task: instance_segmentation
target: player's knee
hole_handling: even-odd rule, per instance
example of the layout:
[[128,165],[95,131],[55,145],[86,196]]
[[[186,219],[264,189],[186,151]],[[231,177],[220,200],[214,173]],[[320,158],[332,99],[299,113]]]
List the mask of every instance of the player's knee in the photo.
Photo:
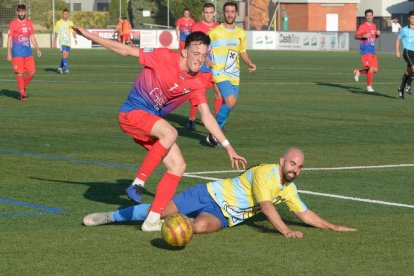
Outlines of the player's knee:
[[211,232],[209,230],[209,225],[204,221],[197,221],[193,223],[193,232],[197,234],[202,234]]
[[178,132],[177,131],[174,127],[170,126],[166,128],[165,128],[163,132],[161,138],[160,136],[160,140],[164,142],[163,144],[173,145],[175,142],[178,136]]
[[236,105],[237,101],[235,97],[229,97],[225,99],[225,101],[226,105],[230,108],[234,108]]

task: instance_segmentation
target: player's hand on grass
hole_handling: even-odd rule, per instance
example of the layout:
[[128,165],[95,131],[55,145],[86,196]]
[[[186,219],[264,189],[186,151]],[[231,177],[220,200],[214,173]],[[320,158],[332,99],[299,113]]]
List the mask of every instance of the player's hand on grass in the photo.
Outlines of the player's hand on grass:
[[345,226],[338,225],[334,225],[336,226],[332,229],[335,231],[342,232],[350,232],[357,231],[357,229]]
[[238,155],[237,153],[231,145],[228,145],[228,146],[224,148],[226,149],[230,159],[232,163],[232,168],[237,168],[237,170],[240,170],[240,167],[239,162],[240,162],[244,170],[246,167],[247,162],[246,159],[243,157]]
[[299,231],[296,231],[290,230],[285,233],[283,235],[288,238],[303,238],[303,233]]

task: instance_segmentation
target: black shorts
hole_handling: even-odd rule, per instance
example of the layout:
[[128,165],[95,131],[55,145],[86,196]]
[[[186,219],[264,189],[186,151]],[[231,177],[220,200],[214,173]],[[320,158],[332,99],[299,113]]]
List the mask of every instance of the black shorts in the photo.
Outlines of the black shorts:
[[409,51],[411,50],[404,49],[403,51],[403,55],[404,59],[407,63],[407,67],[411,67],[410,68],[414,66],[414,51]]

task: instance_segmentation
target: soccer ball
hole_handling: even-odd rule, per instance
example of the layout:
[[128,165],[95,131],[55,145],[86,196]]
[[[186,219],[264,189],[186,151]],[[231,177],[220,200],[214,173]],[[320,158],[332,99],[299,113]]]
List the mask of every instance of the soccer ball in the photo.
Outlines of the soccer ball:
[[182,247],[187,245],[190,241],[193,235],[193,230],[191,221],[184,215],[178,214],[168,218],[163,222],[161,230],[162,238],[170,245],[176,247]]

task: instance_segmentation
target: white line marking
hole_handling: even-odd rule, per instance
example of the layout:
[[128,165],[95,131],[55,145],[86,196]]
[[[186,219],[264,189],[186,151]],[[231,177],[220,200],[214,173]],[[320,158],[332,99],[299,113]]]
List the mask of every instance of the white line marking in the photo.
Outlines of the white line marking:
[[[339,195],[326,193],[322,193],[303,190],[298,190],[299,193],[314,195],[347,200],[362,202],[370,203],[375,204],[392,206],[410,208],[414,209],[414,205],[405,204],[378,200],[369,199],[353,197]],[[391,165],[369,166],[354,166],[350,167],[316,168],[306,168],[302,170],[314,171],[335,170],[341,170],[364,169],[375,169],[384,168],[407,167],[413,167],[414,164],[400,164],[396,165]],[[226,170],[224,171],[219,171],[197,172],[185,173],[184,175],[185,177],[194,178],[213,181],[220,180],[220,178],[216,178],[210,177],[200,176],[200,174],[213,174],[224,173],[239,172],[243,172],[243,170]]]
[[361,198],[352,197],[344,196],[333,194],[322,193],[309,191],[303,190],[298,190],[299,193],[309,194],[314,195],[328,197],[342,199],[354,201],[364,202],[377,204],[395,206],[399,207],[414,208],[414,205],[403,204],[399,203],[389,202],[384,201],[367,199]]
[[[365,169],[376,169],[387,168],[408,167],[414,167],[414,164],[396,164],[392,165],[386,165],[366,166],[357,166],[341,167],[321,168],[304,168],[301,170],[306,171],[316,171],[337,170],[344,170]],[[205,174],[209,174],[230,173],[234,172],[239,173],[245,171],[243,170],[223,170],[221,171],[215,171],[195,172],[189,172],[186,174],[194,175]]]
[[[287,85],[291,86],[310,85],[318,85],[318,83],[312,82],[302,82],[298,83],[288,82],[258,82],[260,83],[254,82],[245,82],[244,85]],[[34,83],[96,83],[96,81],[80,80],[46,80],[36,79],[38,80],[33,80]],[[130,84],[134,81],[101,81],[100,79],[99,83],[102,84],[121,84],[126,83]],[[341,85],[354,85],[355,89],[359,87],[354,83],[356,82],[338,82],[336,83],[331,83],[329,84],[336,85],[334,84]],[[398,82],[376,82],[376,84],[389,85],[393,85],[397,83]],[[15,82],[15,80],[11,78],[9,79],[0,79],[0,82]]]

